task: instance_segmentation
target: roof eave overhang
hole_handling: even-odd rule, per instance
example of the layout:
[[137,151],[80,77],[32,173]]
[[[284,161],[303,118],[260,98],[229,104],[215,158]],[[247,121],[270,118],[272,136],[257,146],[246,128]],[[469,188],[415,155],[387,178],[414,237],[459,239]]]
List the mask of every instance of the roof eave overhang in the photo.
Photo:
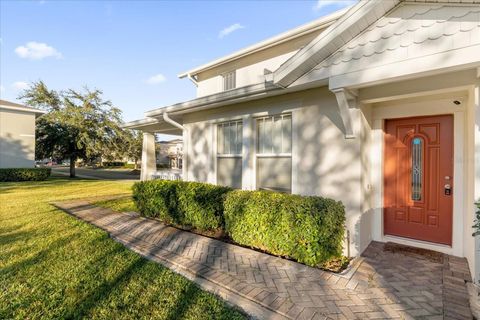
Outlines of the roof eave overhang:
[[24,107],[10,106],[4,105],[0,105],[0,109],[12,110],[17,111],[27,112],[30,113],[35,114],[36,117],[38,117],[42,115],[47,113],[48,112],[43,110],[32,108]]
[[164,113],[173,114],[181,114],[190,112],[193,110],[198,111],[198,110],[211,108],[227,104],[237,103],[248,99],[252,100],[273,91],[282,90],[270,82],[265,82],[258,84],[252,85],[202,97],[196,99],[166,107],[156,109],[145,112],[145,117],[156,117],[160,116]]
[[[274,86],[271,84],[260,84],[253,86],[249,86],[250,90],[246,88],[240,88],[228,92],[229,96],[224,95],[222,98],[214,98],[214,96],[219,96],[220,94],[204,97],[182,103],[168,107],[159,108],[146,112],[144,119],[129,122],[123,125],[124,128],[146,131],[151,128],[157,126],[165,125],[165,121],[161,120],[164,113],[180,117],[185,114],[195,112],[227,106],[249,101],[257,100],[279,95],[328,85],[328,79],[323,79],[319,81],[313,81],[299,85],[290,87],[286,89]],[[238,90],[243,90],[249,93],[238,94]],[[156,130],[153,131],[163,132],[165,130]],[[256,90],[250,88],[257,86]],[[258,88],[263,86],[263,90]],[[222,94],[228,94],[226,92]]]
[[162,120],[154,118],[146,118],[137,120],[126,123],[121,126],[126,129],[138,130],[146,132],[154,132],[166,134],[177,135],[181,135],[182,131],[175,127],[169,124]]

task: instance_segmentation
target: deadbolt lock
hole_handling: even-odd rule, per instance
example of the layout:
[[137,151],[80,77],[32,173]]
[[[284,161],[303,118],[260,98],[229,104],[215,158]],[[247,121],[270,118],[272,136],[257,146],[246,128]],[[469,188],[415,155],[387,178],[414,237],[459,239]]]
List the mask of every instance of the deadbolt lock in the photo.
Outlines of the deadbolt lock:
[[451,185],[449,184],[445,184],[444,187],[444,194],[447,195],[451,195]]

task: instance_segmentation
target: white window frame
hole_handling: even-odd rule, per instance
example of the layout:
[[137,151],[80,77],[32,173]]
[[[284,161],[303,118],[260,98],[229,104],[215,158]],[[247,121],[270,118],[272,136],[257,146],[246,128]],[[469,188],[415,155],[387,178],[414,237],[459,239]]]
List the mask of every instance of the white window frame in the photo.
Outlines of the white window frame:
[[[253,143],[254,151],[254,188],[259,190],[258,179],[258,163],[257,158],[291,158],[291,169],[290,173],[291,175],[291,179],[290,192],[294,191],[293,190],[293,159],[292,155],[293,145],[293,115],[290,111],[289,113],[283,113],[265,116],[260,116],[255,118],[253,123],[254,129],[254,139]],[[266,119],[272,119],[272,124],[275,117],[282,117],[280,118],[289,117],[290,119],[291,128],[290,137],[291,139],[290,152],[286,153],[285,152],[259,153],[259,145],[260,141],[258,129],[258,120],[264,121]]]
[[[232,90],[236,88],[236,70],[234,70],[222,74],[222,87],[223,91],[227,91]],[[227,77],[231,77],[232,82],[232,87],[228,89],[227,82],[230,79]]]
[[[244,151],[243,142],[243,129],[244,124],[242,119],[233,119],[216,123],[214,127],[215,128],[214,133],[214,174],[214,184],[218,184],[218,160],[222,158],[238,158],[243,160],[243,149]],[[236,123],[235,131],[238,135],[238,124],[242,124],[242,129],[237,137],[240,137],[241,141],[240,146],[240,153],[234,152],[236,153],[220,153],[218,148],[219,138],[219,127],[232,124],[232,123]],[[243,172],[243,166],[242,169]]]

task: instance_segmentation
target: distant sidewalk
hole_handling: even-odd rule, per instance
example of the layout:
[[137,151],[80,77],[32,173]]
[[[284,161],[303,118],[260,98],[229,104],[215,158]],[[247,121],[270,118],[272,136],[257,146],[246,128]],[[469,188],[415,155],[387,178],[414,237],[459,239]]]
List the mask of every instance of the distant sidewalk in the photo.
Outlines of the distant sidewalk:
[[94,206],[87,201],[54,203],[59,208],[108,232],[113,238],[141,255],[166,266],[194,281],[205,289],[213,292],[258,318],[279,319],[414,319],[472,319],[465,283],[470,277],[467,264],[465,259],[444,255],[437,261],[421,256],[388,251],[383,243],[372,242],[362,258],[358,258],[344,274],[335,274],[280,258],[167,226],[158,221]]

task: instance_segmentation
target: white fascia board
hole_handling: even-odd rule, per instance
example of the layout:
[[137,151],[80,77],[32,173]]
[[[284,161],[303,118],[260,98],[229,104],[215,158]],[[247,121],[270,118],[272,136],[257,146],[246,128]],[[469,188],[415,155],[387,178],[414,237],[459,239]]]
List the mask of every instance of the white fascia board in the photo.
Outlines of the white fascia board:
[[122,127],[122,128],[133,129],[139,129],[142,127],[155,124],[159,124],[161,122],[157,119],[153,118],[143,118],[145,119],[141,119],[128,122],[123,124]]
[[47,112],[43,110],[28,107],[14,106],[4,105],[0,105],[0,109],[4,109],[18,111],[33,113],[39,115],[46,114]]
[[[378,19],[398,4],[400,0],[362,0],[347,11],[344,15],[318,36],[279,67],[274,73],[274,83],[282,87],[286,87],[311,70],[313,66],[322,61],[346,43],[362,32],[370,23]],[[362,24],[363,29],[359,27],[359,22],[365,19],[367,21]]]
[[214,107],[219,105],[217,104],[235,103],[242,100],[247,97],[264,94],[268,92],[281,89],[269,83],[260,83],[257,84],[239,88],[202,97],[170,106],[159,108],[145,112],[144,115],[147,117],[156,117],[166,112],[178,114],[194,108],[205,107]]
[[350,8],[346,8],[301,26],[265,40],[261,42],[245,48],[226,56],[220,58],[195,68],[182,73],[177,76],[180,78],[184,78],[188,76],[193,76],[199,73],[213,68],[226,63],[230,62],[259,51],[264,50],[269,48],[302,36],[320,29],[327,28],[346,12]]

